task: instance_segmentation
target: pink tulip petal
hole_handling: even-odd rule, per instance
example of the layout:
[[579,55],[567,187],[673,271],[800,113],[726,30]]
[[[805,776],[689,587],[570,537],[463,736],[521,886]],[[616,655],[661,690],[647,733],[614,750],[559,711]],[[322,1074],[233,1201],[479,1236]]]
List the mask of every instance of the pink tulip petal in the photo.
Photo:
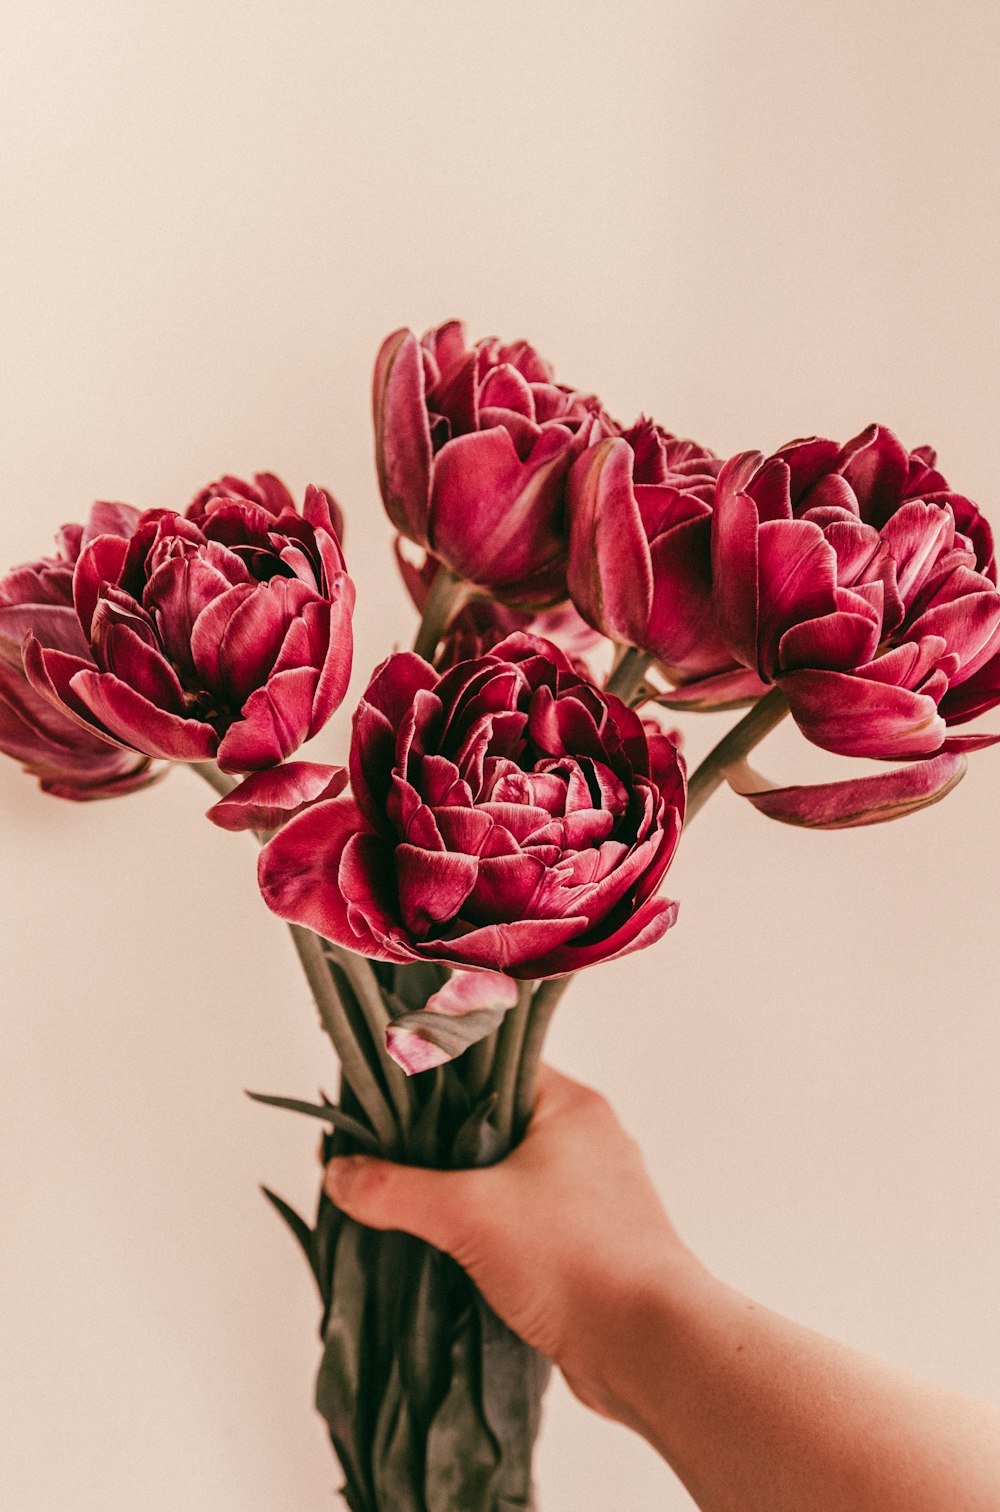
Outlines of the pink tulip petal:
[[941,713],[948,725],[965,723],[1000,704],[1000,652],[970,677],[952,685],[942,699],[939,706]]
[[128,539],[115,535],[102,535],[89,542],[82,551],[75,567],[73,589],[75,606],[85,635],[89,636],[93,617],[102,585],[107,582],[118,584],[128,555],[130,543]]
[[75,673],[71,681],[72,691],[93,713],[101,723],[124,743],[153,758],[178,761],[204,761],[214,758],[218,747],[218,737],[211,725],[161,710],[114,675],[87,668]]
[[[436,456],[429,533],[429,547],[459,575],[476,584],[501,590],[544,576],[544,570],[555,564],[564,572],[565,548],[561,517],[562,479],[569,461],[570,433],[556,427],[544,433],[526,461],[520,460],[508,430],[500,427],[454,438]],[[565,596],[565,589],[552,595],[550,601]]]
[[497,1028],[508,1010],[518,1002],[518,986],[512,979],[499,973],[478,971],[455,971],[443,987],[429,998],[423,1008],[398,1015],[386,1029],[386,1048],[409,1075],[449,1062]]
[[335,798],[347,786],[348,776],[345,768],[306,762],[288,762],[278,767],[253,773],[207,811],[206,817],[219,827],[231,831],[254,830],[263,831],[276,829],[313,804]]
[[674,901],[656,897],[648,901],[632,915],[613,933],[598,941],[576,944],[557,945],[523,965],[511,967],[511,974],[518,978],[549,978],[563,976],[599,962],[611,961],[655,943],[674,925],[680,906]]
[[81,629],[75,609],[71,606],[54,604],[14,603],[0,605],[0,638],[7,639],[20,647],[27,633],[33,635],[46,647],[85,659],[89,659],[89,649]]
[[408,538],[426,546],[431,482],[431,443],[424,399],[423,358],[420,345],[412,333],[404,329],[392,333],[382,345],[375,366],[373,401],[378,478],[386,510],[395,527]]
[[661,706],[672,709],[711,710],[724,710],[742,707],[757,700],[770,690],[773,684],[763,682],[753,670],[740,668],[735,670],[697,679],[674,688],[665,694],[657,695],[652,701]]
[[406,929],[419,941],[438,925],[449,922],[456,917],[475,886],[478,869],[477,861],[470,856],[444,851],[427,851],[404,843],[395,848],[395,863],[401,919]]
[[120,739],[106,728],[73,689],[73,679],[78,672],[94,670],[90,662],[54,649],[44,649],[34,637],[29,634],[23,646],[23,663],[26,678],[33,689],[56,710],[91,736],[99,735],[124,748],[133,749],[130,742]]
[[323,623],[325,627],[326,653],[314,663],[320,666],[320,674],[315,691],[308,738],[317,735],[343,701],[348,689],[353,663],[353,639],[352,618],[355,600],[354,583],[345,574],[331,586],[329,609],[322,605],[307,605],[301,618],[315,639],[319,639],[316,627]]
[[840,829],[884,822],[913,813],[944,798],[965,774],[967,763],[964,755],[946,753],[881,774],[823,784],[773,787],[744,760],[726,770],[726,778],[734,791],[747,798],[760,812],[783,823],[818,829]]
[[719,476],[713,514],[712,537],[712,568],[716,614],[723,640],[732,654],[747,667],[755,667],[757,662],[758,590],[758,543],[759,518],[755,504],[742,490],[748,475],[761,459],[759,453],[745,453],[734,458],[724,466]]
[[587,450],[572,467],[567,489],[567,507],[570,530],[568,585],[574,603],[587,622],[616,641],[644,646],[654,587],[649,551],[632,484],[634,454],[626,440],[611,438]]
[[863,518],[880,527],[898,503],[906,484],[909,467],[908,454],[893,433],[884,426],[872,425],[843,447],[844,462],[841,467],[841,474],[850,484],[858,498]]
[[[417,958],[412,950],[390,950],[383,942],[383,933],[376,934],[357,901],[366,902],[375,922],[386,918],[382,893],[390,889],[391,863],[352,797],[343,796],[310,807],[285,824],[261,851],[258,867],[259,886],[268,907],[286,921],[301,924],[322,936],[371,958],[403,961]],[[349,845],[353,848],[346,874],[343,865]]]
[[779,662],[783,671],[804,668],[850,670],[874,657],[879,643],[880,623],[872,617],[838,610],[833,613],[805,619],[789,627],[780,638],[778,653]]
[[307,737],[318,674],[312,667],[290,669],[271,676],[264,686],[254,691],[243,705],[240,717],[229,726],[218,748],[218,763],[225,772],[250,772],[277,765],[296,750]]
[[777,683],[787,697],[793,718],[808,738],[821,747],[839,754],[887,759],[934,754],[941,746],[946,729],[933,698],[909,689],[839,672],[817,671],[795,671],[779,678]]

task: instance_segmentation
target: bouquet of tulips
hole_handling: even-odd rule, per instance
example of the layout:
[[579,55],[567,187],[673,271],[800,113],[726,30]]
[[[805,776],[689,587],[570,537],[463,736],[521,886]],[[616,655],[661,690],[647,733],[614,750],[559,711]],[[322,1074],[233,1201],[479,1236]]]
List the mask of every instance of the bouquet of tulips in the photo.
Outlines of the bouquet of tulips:
[[[725,460],[643,418],[626,429],[590,394],[561,384],[531,345],[469,340],[457,321],[418,337],[403,329],[387,338],[376,360],[373,399],[377,473],[403,579],[421,618],[413,650],[395,650],[373,672],[355,711],[346,766],[296,759],[347,695],[355,593],[343,552],[343,516],[327,491],[309,487],[300,509],[276,476],[222,477],[181,510],[102,503],[58,533],[56,551],[0,579],[0,746],[55,796],[80,800],[126,795],[186,762],[216,790],[209,820],[259,840],[259,886],[267,906],[285,921],[342,1071],[338,1100],[260,1099],[322,1121],[325,1153],[375,1152],[424,1166],[459,1167],[499,1161],[526,1129],[547,1024],[572,973],[656,943],[678,916],[660,889],[685,825],[723,782],[773,820],[827,830],[892,820],[943,798],[963,776],[967,755],[1000,735],[954,732],[1000,701],[1000,603],[990,528],[974,503],[948,485],[928,447],[908,452],[887,428],[874,424],[846,444],[815,437]],[[352,1512],[504,1512],[532,1506],[531,1459],[548,1365],[502,1325],[455,1263],[409,1236],[362,1229],[321,1195],[312,1225],[269,1193],[303,1247],[323,1301],[317,1404],[328,1425]],[[817,785],[773,786],[748,765],[749,752],[788,713],[807,740],[833,753],[895,764]],[[689,777],[672,724],[678,711],[737,710],[730,731]]]

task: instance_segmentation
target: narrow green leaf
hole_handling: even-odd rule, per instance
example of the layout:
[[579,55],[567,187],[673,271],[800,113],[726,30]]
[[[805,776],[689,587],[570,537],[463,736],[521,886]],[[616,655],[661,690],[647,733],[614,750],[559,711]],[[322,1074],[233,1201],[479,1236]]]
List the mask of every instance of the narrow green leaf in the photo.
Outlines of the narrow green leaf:
[[303,1100],[247,1091],[246,1095],[257,1103],[299,1113],[325,1121],[350,1136],[364,1146],[369,1153],[377,1154],[381,1153],[376,1137],[368,1127],[332,1104],[315,1104]]
[[302,1217],[283,1199],[269,1188],[262,1186],[260,1190],[284,1220],[304,1251],[311,1270],[322,1292],[322,1284],[317,1266],[313,1242],[313,1231]]

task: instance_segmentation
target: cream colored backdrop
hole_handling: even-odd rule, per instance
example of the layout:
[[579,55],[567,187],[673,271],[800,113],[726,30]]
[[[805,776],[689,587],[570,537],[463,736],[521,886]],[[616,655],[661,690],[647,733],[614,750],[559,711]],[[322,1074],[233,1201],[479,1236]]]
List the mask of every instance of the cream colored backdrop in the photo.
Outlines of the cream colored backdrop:
[[[525,335],[625,418],[641,409],[725,452],[817,431],[846,438],[875,417],[940,450],[947,475],[998,523],[998,9],[992,4],[645,2],[346,4],[333,0],[5,0],[1,22],[0,501],[4,564],[36,555],[97,496],[179,506],[209,477],[264,468],[332,486],[348,510],[348,555],[359,589],[355,693],[376,659],[412,633],[373,479],[368,402],[369,367],[383,333],[463,314],[475,334]],[[48,800],[7,761],[0,772],[2,1399],[0,1504],[16,1512],[295,1512],[330,1506],[337,1476],[310,1405],[317,1307],[303,1262],[255,1189],[261,1179],[309,1210],[317,1176],[312,1125],[250,1105],[244,1086],[306,1096],[336,1078],[282,930],[256,896],[251,845],[200,820],[208,794],[182,769],[149,794],[83,808]],[[983,752],[948,802],[899,824],[840,836],[791,832],[720,794],[684,842],[668,888],[683,901],[679,925],[656,950],[587,974],[560,1011],[551,1058],[606,1090],[639,1138],[678,1225],[710,1266],[761,1301],[898,1363],[975,1394],[1000,1391],[997,919],[1000,753]],[[579,1408],[560,1384],[551,1391],[539,1457],[543,1512],[680,1512],[690,1500],[644,1444]],[[782,729],[760,764],[784,780],[814,779],[837,764]],[[689,720],[696,757],[725,723]],[[346,716],[317,745],[334,756]]]

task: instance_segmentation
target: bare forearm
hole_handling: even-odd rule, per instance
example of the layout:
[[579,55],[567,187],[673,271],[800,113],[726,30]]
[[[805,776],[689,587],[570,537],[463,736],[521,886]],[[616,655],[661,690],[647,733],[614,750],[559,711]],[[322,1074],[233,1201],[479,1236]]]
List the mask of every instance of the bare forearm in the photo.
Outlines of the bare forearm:
[[1000,1505],[1000,1410],[928,1385],[822,1337],[759,1306],[714,1279],[687,1256],[621,1312],[603,1382],[596,1393],[604,1410],[641,1432],[671,1464],[704,1512],[920,1512],[996,1512]]

